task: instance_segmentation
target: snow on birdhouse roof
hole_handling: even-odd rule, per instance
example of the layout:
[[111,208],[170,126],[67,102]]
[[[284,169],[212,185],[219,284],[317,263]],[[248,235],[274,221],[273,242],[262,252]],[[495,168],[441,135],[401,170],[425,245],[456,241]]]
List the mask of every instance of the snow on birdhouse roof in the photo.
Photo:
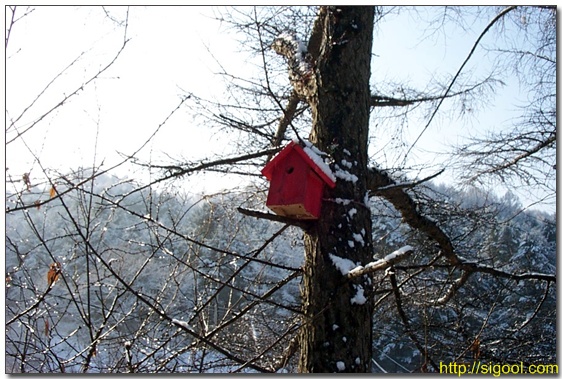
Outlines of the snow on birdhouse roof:
[[335,188],[336,178],[329,167],[319,154],[324,154],[309,142],[305,140],[305,145],[304,149],[299,143],[292,141],[282,150],[262,169],[262,173],[266,178],[271,179],[272,169],[290,153],[294,151],[305,161],[326,184],[332,188]]

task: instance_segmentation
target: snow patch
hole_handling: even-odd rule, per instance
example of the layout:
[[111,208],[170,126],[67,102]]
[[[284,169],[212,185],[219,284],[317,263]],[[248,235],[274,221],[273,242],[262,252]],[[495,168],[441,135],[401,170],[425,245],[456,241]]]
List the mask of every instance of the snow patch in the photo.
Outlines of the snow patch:
[[327,176],[335,183],[337,179],[336,178],[330,168],[326,163],[321,156],[327,154],[323,152],[318,149],[308,141],[304,141],[305,145],[303,150],[309,157],[322,171]]
[[336,198],[335,201],[338,205],[339,204],[346,206],[350,204],[351,202],[351,200],[347,199],[340,198]]
[[412,246],[408,245],[406,245],[389,254],[383,258],[381,259],[386,260],[391,260],[410,251],[414,249]]
[[342,159],[341,162],[342,165],[348,168],[352,168],[353,166],[353,164],[344,159]]
[[251,322],[251,326],[252,336],[255,342],[258,343],[259,338],[259,334],[253,322]]
[[340,272],[345,276],[348,272],[356,267],[356,264],[352,261],[348,259],[339,257],[332,254],[328,254],[332,262]]
[[334,331],[338,329],[339,327],[339,325],[335,324],[332,325],[332,330]]
[[336,364],[337,367],[339,371],[344,371],[345,369],[345,363],[342,361],[338,361]]
[[350,218],[351,218],[357,213],[357,209],[355,208],[353,208],[349,210],[348,213]]
[[355,289],[356,289],[356,293],[352,299],[351,297],[351,304],[364,305],[367,300],[365,296],[364,295],[364,288],[360,285],[354,285]]
[[181,327],[188,328],[189,328],[189,324],[185,321],[180,320],[176,319],[172,319],[172,323]]
[[361,234],[354,233],[352,234],[355,241],[359,243],[363,246],[365,245],[363,237],[363,235]]
[[347,171],[342,169],[337,165],[335,165],[335,170],[334,174],[337,178],[354,183],[358,182],[358,178],[356,175],[352,174]]
[[355,245],[353,241],[349,240],[348,243],[349,247],[353,248]]

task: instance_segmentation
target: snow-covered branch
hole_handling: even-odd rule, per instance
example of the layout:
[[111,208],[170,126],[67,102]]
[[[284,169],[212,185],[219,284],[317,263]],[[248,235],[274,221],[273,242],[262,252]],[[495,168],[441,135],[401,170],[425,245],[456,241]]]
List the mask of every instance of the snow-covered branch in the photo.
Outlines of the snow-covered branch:
[[314,69],[311,56],[308,53],[306,45],[298,39],[296,35],[289,33],[282,33],[272,43],[271,48],[278,54],[286,58],[288,63],[289,74],[289,78],[292,85],[297,94],[303,99],[307,99],[315,93],[316,83],[314,73]]
[[[396,186],[398,183],[382,171],[372,167],[369,171],[368,184],[368,189],[373,193],[377,193],[391,203],[401,214],[404,222],[414,229],[416,229],[430,237],[438,243],[443,254],[450,263],[455,266],[459,266],[462,262],[455,252],[451,240],[445,231],[434,221],[419,212],[417,205],[411,197],[401,188]],[[388,187],[383,191],[378,191],[382,187]]]
[[451,285],[444,295],[437,299],[431,302],[430,305],[434,305],[434,306],[446,304],[456,293],[461,286],[464,285],[470,276],[471,272],[465,270],[462,275],[451,284]]
[[271,47],[276,53],[285,57],[289,62],[289,67],[293,72],[295,74],[302,75],[311,70],[310,65],[306,58],[307,52],[307,48],[303,42],[299,40],[295,34],[284,32],[279,35],[272,43]]
[[[401,213],[403,220],[414,229],[424,233],[438,243],[441,249],[443,256],[454,266],[459,268],[464,271],[486,273],[497,277],[501,277],[516,280],[541,280],[549,282],[556,282],[556,276],[542,273],[511,273],[500,270],[493,267],[465,261],[456,254],[453,244],[447,233],[434,221],[428,217],[420,213],[416,204],[407,192],[405,192],[402,186],[383,172],[375,168],[369,169],[368,187],[371,193],[378,194],[392,203],[397,210]],[[384,188],[383,192],[380,188]]]
[[408,245],[399,249],[379,260],[371,262],[364,266],[359,266],[349,271],[346,275],[347,278],[351,278],[360,276],[377,271],[385,269],[390,266],[404,259],[410,255],[413,252],[414,248]]

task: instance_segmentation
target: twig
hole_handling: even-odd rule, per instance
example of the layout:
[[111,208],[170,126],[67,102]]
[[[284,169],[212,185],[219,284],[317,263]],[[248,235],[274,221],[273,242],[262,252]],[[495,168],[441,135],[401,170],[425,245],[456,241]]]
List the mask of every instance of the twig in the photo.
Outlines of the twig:
[[445,304],[453,297],[460,287],[466,283],[471,274],[471,271],[464,271],[461,276],[453,282],[445,294],[439,298],[435,300],[430,302],[429,305],[436,306]]
[[[75,96],[92,82],[96,80],[115,63],[125,48],[129,40],[126,39],[110,62],[98,71],[86,81],[78,86],[68,95],[63,95],[63,99],[59,101],[23,130],[21,131],[17,130],[16,136],[5,142],[6,146],[20,137],[57,109],[62,106]],[[15,123],[19,121],[23,116],[37,101],[44,94],[47,89],[56,79],[60,77],[86,53],[83,52],[55,77],[40,93],[32,102],[29,106],[27,106],[15,120],[11,121],[11,126],[15,126]]]
[[265,219],[269,220],[283,223],[299,227],[306,230],[311,226],[311,221],[304,221],[283,216],[280,216],[275,214],[262,212],[254,210],[246,209],[238,206],[237,210],[241,213],[248,216]]
[[445,170],[446,169],[443,169],[438,172],[430,176],[413,182],[399,183],[389,185],[382,187],[377,188],[376,191],[383,191],[392,189],[403,188],[411,188],[430,180],[442,174]]
[[447,96],[451,89],[453,85],[472,56],[474,52],[478,46],[481,40],[491,27],[504,16],[511,11],[517,8],[517,6],[511,6],[506,8],[502,11],[490,22],[479,36],[468,55],[464,61],[451,81],[448,87],[429,119],[427,123],[416,139],[410,147],[406,153],[404,157],[404,161],[405,161],[410,152],[430,125],[441,105]]
[[[189,335],[207,345],[227,358],[241,364],[246,364],[247,360],[237,356],[234,352],[232,352],[213,341],[198,333],[185,323],[180,323],[158,306],[160,304],[155,304],[153,300],[136,290],[112,268],[91,244],[90,240],[85,237],[76,219],[73,215],[68,206],[61,197],[62,205],[66,213],[80,237],[93,254],[105,267],[125,288],[125,290],[129,292],[155,312],[159,317],[180,328]],[[252,363],[247,366],[259,372],[271,372],[268,369]]]
[[429,96],[413,98],[397,98],[388,96],[371,94],[371,107],[381,107],[392,106],[392,107],[413,105],[418,103],[435,101],[454,97],[468,93],[483,85],[486,81],[476,84],[463,90],[445,95]]
[[404,310],[400,293],[397,283],[395,273],[391,272],[389,276],[390,282],[392,287],[392,291],[395,297],[397,311],[404,326],[406,333],[420,352],[424,357],[425,363],[429,362],[437,373],[438,367],[436,363],[429,357],[427,351],[423,346],[411,328],[409,320]]
[[53,287],[55,283],[56,282],[52,282],[43,294],[38,298],[36,302],[22,312],[13,317],[12,319],[6,322],[6,326],[8,326],[19,319],[33,310],[39,306],[44,300]]
[[478,272],[487,273],[497,277],[501,277],[510,279],[518,281],[521,280],[542,280],[548,282],[556,282],[556,275],[552,275],[541,273],[535,273],[531,272],[518,274],[506,272],[492,267],[488,266],[481,265],[473,262],[463,262],[460,264],[460,268],[472,272]]
[[[275,148],[236,157],[230,157],[210,162],[201,162],[197,165],[192,167],[185,167],[170,165],[164,165],[166,166],[135,162],[138,166],[153,168],[169,170],[170,174],[164,176],[142,186],[137,187],[125,195],[129,196],[136,192],[139,192],[154,185],[167,180],[185,175],[190,173],[207,169],[218,166],[226,165],[248,160],[269,154],[273,152],[277,152],[281,150],[281,147]],[[125,156],[125,161],[132,159],[134,156]]]
[[390,189],[379,192],[380,196],[388,200],[401,214],[405,223],[418,230],[426,234],[438,243],[441,248],[443,254],[450,263],[456,266],[460,265],[462,262],[455,252],[451,241],[449,237],[437,223],[419,212],[416,204],[410,196],[401,188],[390,188],[398,184],[384,172],[373,167],[369,172],[368,183],[368,189],[376,194],[380,187],[387,187]]

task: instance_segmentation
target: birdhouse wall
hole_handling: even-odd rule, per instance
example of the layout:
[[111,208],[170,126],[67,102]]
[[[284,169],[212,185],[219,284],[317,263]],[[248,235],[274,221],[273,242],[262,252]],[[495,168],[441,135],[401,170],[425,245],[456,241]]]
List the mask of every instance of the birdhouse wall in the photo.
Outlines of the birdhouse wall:
[[274,167],[272,172],[269,192],[266,205],[276,213],[285,216],[307,219],[317,219],[320,215],[321,204],[323,192],[324,184],[322,180],[298,154],[290,154],[281,162]]
[[268,198],[276,202],[281,201],[281,203],[286,204],[292,201],[300,201],[303,194],[303,186],[306,181],[307,175],[310,170],[307,166],[303,164],[303,161],[298,154],[288,154],[285,159],[274,166],[271,177],[269,194]]
[[283,216],[304,219],[318,219],[320,215],[324,189],[327,184],[332,189],[335,185],[335,179],[327,167],[326,169],[321,159],[307,146],[308,151],[293,141],[278,153],[260,172],[270,181],[270,185],[266,205],[276,213]]
[[306,192],[306,196],[305,207],[308,212],[312,216],[316,219],[320,217],[323,196],[323,192],[325,185],[321,178],[312,170],[309,170],[308,175]]

